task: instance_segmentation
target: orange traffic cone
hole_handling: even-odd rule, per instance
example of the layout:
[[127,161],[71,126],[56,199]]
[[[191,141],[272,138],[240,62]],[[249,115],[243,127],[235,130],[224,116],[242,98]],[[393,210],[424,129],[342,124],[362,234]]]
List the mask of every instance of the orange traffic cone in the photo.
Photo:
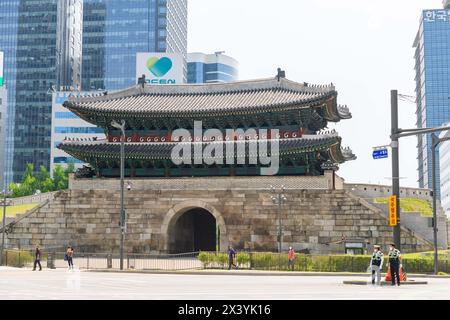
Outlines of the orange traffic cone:
[[389,282],[392,281],[391,275],[390,266],[388,266],[387,273],[385,279],[385,281]]
[[400,281],[404,282],[407,281],[407,276],[405,271],[403,267],[401,267],[399,271]]

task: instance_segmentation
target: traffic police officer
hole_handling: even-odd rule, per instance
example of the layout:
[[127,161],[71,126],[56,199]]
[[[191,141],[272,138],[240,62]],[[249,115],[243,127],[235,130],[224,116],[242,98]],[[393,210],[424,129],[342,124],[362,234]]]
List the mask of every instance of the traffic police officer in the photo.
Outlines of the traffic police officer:
[[381,284],[381,271],[383,264],[384,260],[384,256],[379,245],[375,245],[374,247],[374,251],[371,260],[370,265],[372,276],[372,284],[375,284],[375,276],[376,278],[376,284],[379,285]]
[[395,284],[395,279],[397,279],[397,285],[400,286],[400,278],[399,269],[402,267],[401,254],[399,250],[395,248],[395,244],[390,244],[390,250],[388,255],[389,259],[388,263],[388,267],[390,267],[392,286],[396,285]]

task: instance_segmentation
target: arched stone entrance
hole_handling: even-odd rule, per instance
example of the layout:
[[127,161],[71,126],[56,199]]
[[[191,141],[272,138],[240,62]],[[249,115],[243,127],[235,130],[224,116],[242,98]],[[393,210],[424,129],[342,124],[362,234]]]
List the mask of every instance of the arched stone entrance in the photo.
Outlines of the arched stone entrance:
[[212,206],[202,201],[194,200],[181,203],[170,209],[165,218],[161,230],[161,234],[163,238],[163,251],[170,253],[194,252],[201,251],[215,251],[217,247],[221,251],[226,250],[228,243],[226,228],[224,221],[220,213]]

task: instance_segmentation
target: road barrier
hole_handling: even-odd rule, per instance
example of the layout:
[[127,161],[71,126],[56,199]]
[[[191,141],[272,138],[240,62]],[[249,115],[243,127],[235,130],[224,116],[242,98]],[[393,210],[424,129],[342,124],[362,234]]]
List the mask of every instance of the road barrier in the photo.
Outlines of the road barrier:
[[[287,253],[247,252],[242,251],[237,253],[233,262],[239,269],[254,270],[280,271],[327,272],[366,272],[370,261],[370,256],[358,255],[323,255],[297,254],[293,263],[289,266]],[[166,271],[208,269],[227,269],[229,265],[229,257],[227,253],[206,252],[192,252],[194,253],[171,254],[141,254],[129,253],[124,256],[124,267],[129,270],[157,270]],[[120,255],[113,253],[79,253],[75,251],[73,259],[74,266],[79,269],[120,269]],[[433,257],[423,254],[411,257],[403,257],[403,266],[408,273],[432,274],[434,270]],[[4,250],[4,261],[6,266],[17,267],[33,267],[34,259],[34,251],[18,250],[8,250]],[[64,261],[65,251],[47,251],[42,248],[41,259],[42,266],[46,262],[47,268],[51,269],[60,268],[68,268],[68,262]],[[439,259],[439,272],[450,273],[449,255],[441,255]]]

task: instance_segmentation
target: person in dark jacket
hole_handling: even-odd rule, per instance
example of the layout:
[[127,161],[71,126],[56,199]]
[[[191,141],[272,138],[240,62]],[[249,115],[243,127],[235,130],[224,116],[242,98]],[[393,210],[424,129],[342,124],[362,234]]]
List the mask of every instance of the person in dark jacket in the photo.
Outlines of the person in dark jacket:
[[228,250],[229,262],[228,270],[230,270],[232,266],[236,268],[237,270],[237,265],[235,265],[234,260],[236,255],[236,251],[231,247],[233,246],[229,246]]
[[37,270],[36,269],[36,266],[39,265],[39,271],[42,271],[42,267],[40,262],[41,256],[41,252],[39,247],[37,244],[35,251],[35,257],[33,271]]

